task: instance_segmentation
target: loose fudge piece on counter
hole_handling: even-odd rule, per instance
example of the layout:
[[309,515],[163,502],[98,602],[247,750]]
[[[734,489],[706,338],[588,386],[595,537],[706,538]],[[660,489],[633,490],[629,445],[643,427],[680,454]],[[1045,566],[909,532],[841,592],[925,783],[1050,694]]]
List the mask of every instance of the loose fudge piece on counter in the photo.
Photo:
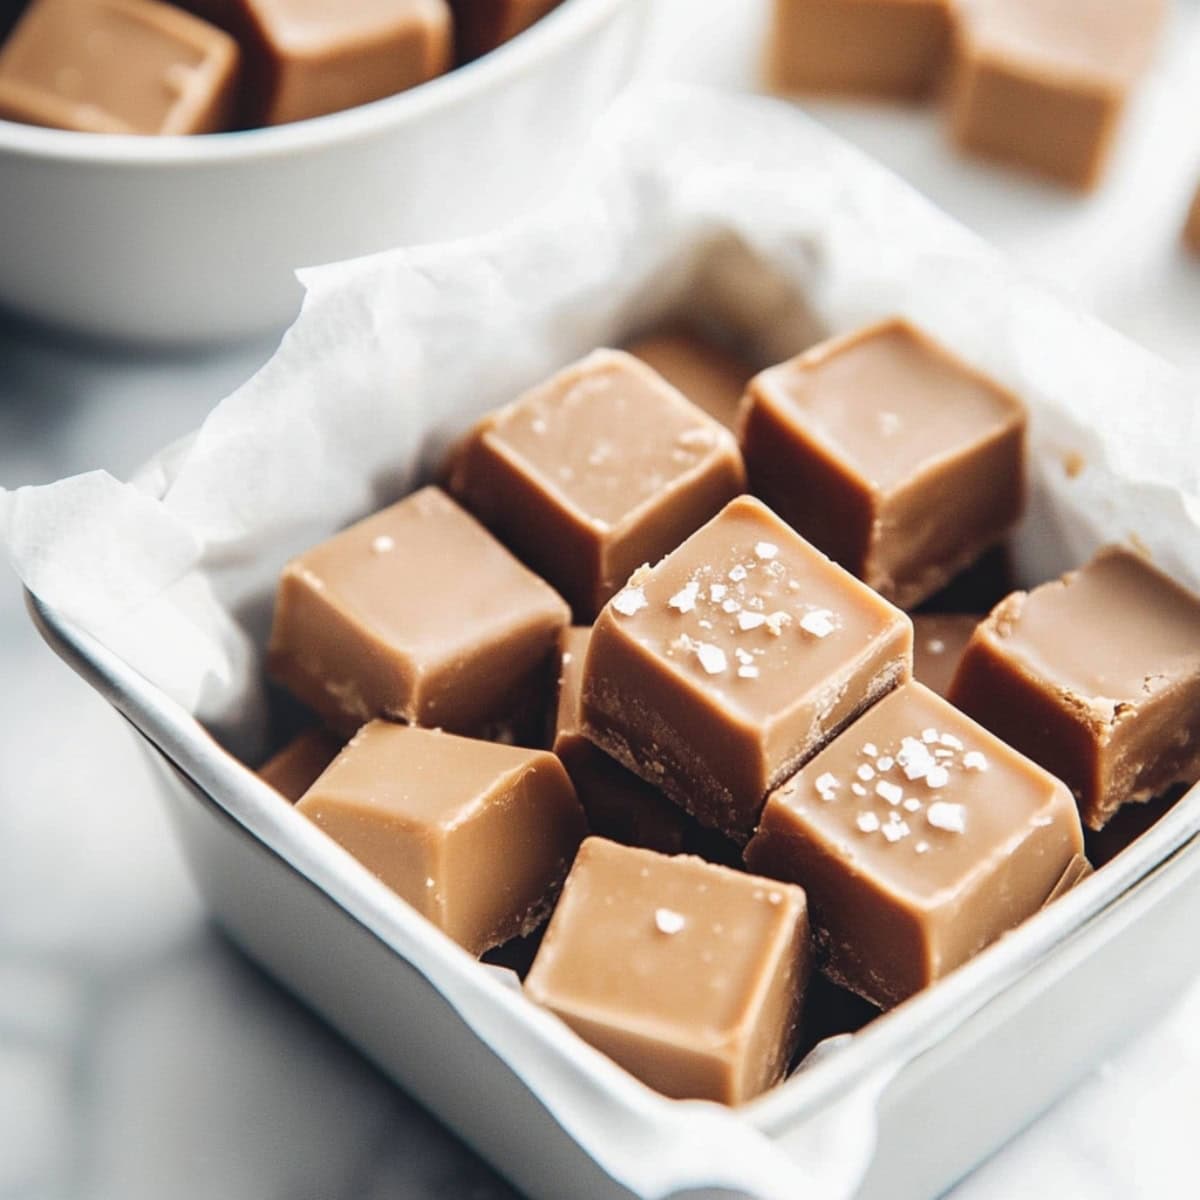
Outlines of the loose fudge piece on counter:
[[908,609],[934,593],[1004,536],[1022,514],[1025,496],[1025,409],[1016,397],[957,358],[907,321],[891,319],[820,345],[755,377],[749,386],[740,439],[752,490],[809,540],[886,597]]
[[744,488],[744,472],[734,437],[638,359],[621,351],[597,350],[503,408],[485,417],[454,451],[449,488],[498,537],[567,598],[578,622],[588,624],[637,567],[667,554]]
[[580,850],[525,985],[528,995],[553,1011],[586,1040],[650,1086],[669,1096],[737,1104],[750,1099],[782,1078],[797,1046],[810,957],[805,894],[797,887],[753,877],[688,856],[670,857],[590,837]]
[[942,75],[949,55],[951,36],[951,0],[775,0],[766,64],[769,85],[779,91],[839,92],[902,99],[918,99],[929,93]]
[[528,935],[546,918],[585,832],[584,816],[560,761],[548,752],[528,750],[375,720],[363,727],[299,801],[297,808],[416,909],[472,954],[478,955],[517,936]]
[[0,117],[30,124],[84,132],[153,135],[202,134],[227,128],[232,120],[240,52],[235,40],[210,24],[159,0],[34,0],[0,49]]
[[951,135],[959,147],[1077,188],[1091,188],[1101,179],[1131,89],[1149,62],[1163,22],[1166,4],[1159,0],[958,0],[953,75],[949,104]]
[[560,0],[448,0],[453,13],[456,57],[459,62],[467,62],[488,53],[522,32],[557,6]]
[[314,4],[311,0],[235,0],[236,8],[229,21],[246,49],[247,66],[245,116],[250,125],[275,125],[328,114],[387,97],[448,71],[453,61],[452,16],[445,0],[345,0],[341,3]]
[[746,864],[754,872],[800,884],[808,896],[817,949],[817,965],[836,982],[886,1009],[947,974],[1044,905],[1075,857],[1083,854],[1082,830],[1070,792],[1062,782],[1003,743],[923,685],[911,681],[884,698],[769,797],[758,831],[746,850]]
[[950,690],[950,699],[1002,738],[1064,780],[1075,793],[1085,825],[1099,831],[1124,803],[1149,801],[1175,784],[1191,784],[1200,779],[1200,597],[1190,594],[1134,552],[1110,546],[1081,569],[1026,593],[1018,591],[1002,602],[978,628],[967,647]]
[[291,741],[258,769],[257,774],[286,799],[294,803],[305,793],[339,753],[344,742],[324,729],[316,728],[305,731]]
[[964,650],[979,623],[983,620],[983,615],[944,613],[919,613],[913,615],[914,635],[914,659],[913,674],[916,679],[943,697],[947,696],[955,672]]
[[549,586],[522,565],[473,518],[436,487],[428,487],[354,525],[294,559],[282,573],[268,655],[269,672],[333,726],[348,733],[376,715],[467,734],[527,709],[530,692],[546,688],[560,632],[570,619],[566,604]]
[[695,404],[732,431],[736,427],[740,405],[746,385],[755,372],[747,362],[714,342],[685,328],[676,328],[643,337],[627,346],[628,352],[648,365]]
[[906,616],[811,546],[759,501],[741,496],[655,567],[639,571],[603,611],[593,630],[584,671],[582,706],[585,734],[609,753],[704,823],[743,844],[753,831],[766,794],[857,715],[911,674],[912,624]]

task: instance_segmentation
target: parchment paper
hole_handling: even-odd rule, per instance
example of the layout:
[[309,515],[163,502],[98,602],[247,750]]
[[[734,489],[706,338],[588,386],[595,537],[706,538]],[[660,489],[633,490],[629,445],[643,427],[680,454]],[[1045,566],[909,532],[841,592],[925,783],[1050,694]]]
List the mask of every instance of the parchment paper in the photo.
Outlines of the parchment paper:
[[[260,659],[277,572],[290,555],[406,492],[467,421],[596,346],[614,344],[669,317],[688,316],[733,330],[763,366],[875,318],[901,312],[1022,396],[1031,410],[1032,500],[1016,546],[1021,576],[1036,582],[1083,561],[1105,541],[1132,538],[1183,583],[1200,589],[1200,401],[1169,366],[1018,276],[999,257],[889,174],[783,103],[661,86],[631,93],[608,115],[563,192],[516,227],[485,239],[392,252],[301,273],[308,294],[301,316],[264,370],[219,404],[196,434],[164,451],[127,483],[100,472],[0,495],[0,534],[19,577],[41,599],[92,634],[248,757],[260,752],[264,713]],[[716,1106],[696,1106],[692,1145],[674,1161],[647,1161],[645,1137],[589,1137],[586,1114],[564,1121],[606,1168],[637,1195],[655,1196],[702,1185],[709,1165],[726,1186],[746,1162],[740,1186],[754,1196],[846,1195],[871,1153],[869,1093],[787,1154]],[[518,1004],[511,1016],[495,1014],[483,1034],[520,1072],[525,1029]],[[436,955],[414,946],[414,957],[451,1002],[464,987],[458,970],[440,973]],[[648,1093],[636,1103],[643,1136],[674,1110]],[[526,1081],[553,1106],[554,1077],[530,1066]],[[463,992],[460,1010],[473,1024],[481,997]]]

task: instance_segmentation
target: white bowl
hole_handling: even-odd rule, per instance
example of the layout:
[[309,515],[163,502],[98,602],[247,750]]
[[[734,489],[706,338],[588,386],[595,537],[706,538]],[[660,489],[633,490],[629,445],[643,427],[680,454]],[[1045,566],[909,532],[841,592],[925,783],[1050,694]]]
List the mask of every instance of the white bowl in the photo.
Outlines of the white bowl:
[[296,315],[302,293],[293,270],[403,245],[480,233],[518,215],[554,187],[599,114],[629,77],[648,5],[642,0],[564,0],[562,6],[499,50],[407,93],[330,116],[268,129],[171,139],[84,134],[31,127],[0,120],[0,308],[93,336],[143,342],[186,343],[237,339],[284,326]]

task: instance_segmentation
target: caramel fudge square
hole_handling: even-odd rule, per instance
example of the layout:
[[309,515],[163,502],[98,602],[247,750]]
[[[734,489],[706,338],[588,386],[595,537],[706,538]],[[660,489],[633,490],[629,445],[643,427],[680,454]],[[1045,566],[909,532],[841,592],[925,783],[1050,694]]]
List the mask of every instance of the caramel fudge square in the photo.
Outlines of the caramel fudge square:
[[746,850],[746,864],[754,872],[800,884],[809,898],[819,966],[836,982],[886,1009],[948,973],[1042,907],[1084,845],[1075,803],[1065,785],[1003,743],[923,685],[912,681],[887,696],[768,798],[760,828]]
[[584,818],[564,769],[553,755],[375,720],[362,728],[301,799],[296,807],[412,906],[475,956],[535,929],[548,914],[585,831]]
[[898,99],[917,99],[928,93],[936,84],[948,59],[951,40],[951,0],[775,0],[767,67],[770,85],[779,90],[849,93]]
[[955,65],[949,103],[952,137],[962,148],[1078,188],[1092,188],[1101,178],[1131,89],[1148,64],[1166,12],[1161,0],[958,0]]
[[641,563],[658,561],[744,488],[744,473],[734,437],[639,360],[621,351],[598,350],[482,420],[456,454],[450,473],[450,490],[498,537],[567,598],[579,623],[587,624]]
[[822,550],[900,607],[914,607],[971,564],[1015,524],[1024,508],[1026,411],[1017,398],[964,363],[904,319],[892,319],[825,343],[756,376],[750,385],[740,436],[752,491]]
[[0,50],[0,117],[31,124],[95,133],[165,135],[204,133],[226,128],[231,115],[240,54],[237,43],[222,31],[169,4],[150,0],[34,0]]
[[437,488],[428,487],[354,525],[294,559],[282,572],[267,660],[271,674],[333,726],[349,734],[376,715],[467,734],[525,709],[531,690],[546,687],[559,634],[570,618],[565,603],[550,587],[523,566],[477,522]]
[[585,733],[602,748],[707,825],[742,843],[751,835],[768,790],[780,783],[846,724],[911,673],[912,624],[906,616],[813,548],[758,500],[741,496],[654,568],[641,569],[603,611],[593,630],[584,671],[582,704]]
[[797,1045],[810,956],[805,896],[799,888],[753,877],[688,856],[670,857],[589,837],[580,850],[525,985],[529,996],[553,1011],[586,1040],[650,1086],[671,1097],[741,1104],[781,1079]]
[[1185,591],[1136,553],[1108,547],[1081,569],[1026,593],[1016,592],[994,609],[967,646],[949,693],[951,700],[1005,740],[1063,779],[1075,793],[1085,825],[1100,830],[1124,803],[1149,801],[1175,784],[1189,785],[1200,779],[1200,598]]

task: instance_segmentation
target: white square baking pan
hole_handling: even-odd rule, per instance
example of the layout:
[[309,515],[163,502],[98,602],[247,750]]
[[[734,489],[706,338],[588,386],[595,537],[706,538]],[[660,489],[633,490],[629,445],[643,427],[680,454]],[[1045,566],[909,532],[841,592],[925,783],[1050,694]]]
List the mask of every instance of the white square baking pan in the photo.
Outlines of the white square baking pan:
[[1102,542],[1133,538],[1184,585],[1200,587],[1199,405],[1168,367],[1024,279],[900,182],[786,106],[675,88],[630,95],[606,121],[577,176],[550,205],[495,238],[401,251],[306,274],[307,306],[271,364],[217,409],[196,436],[167,450],[129,485],[93,475],[0,498],[0,523],[44,638],[132,724],[160,771],[162,795],[202,894],[231,937],[532,1197],[926,1197],[944,1188],[1055,1099],[1112,1048],[1155,1018],[1200,970],[1200,788],[1195,788],[1107,866],[950,977],[854,1034],[823,1045],[783,1084],[739,1110],[657,1097],[525,1000],[512,974],[473,962],[263,784],[230,751],[262,753],[261,655],[274,577],[291,553],[420,483],[440,448],[474,416],[596,345],[617,343],[665,318],[687,316],[732,328],[764,364],[882,315],[902,312],[1025,397],[1031,411],[1032,501],[1014,548],[1021,578],[1037,582],[1082,561]]

